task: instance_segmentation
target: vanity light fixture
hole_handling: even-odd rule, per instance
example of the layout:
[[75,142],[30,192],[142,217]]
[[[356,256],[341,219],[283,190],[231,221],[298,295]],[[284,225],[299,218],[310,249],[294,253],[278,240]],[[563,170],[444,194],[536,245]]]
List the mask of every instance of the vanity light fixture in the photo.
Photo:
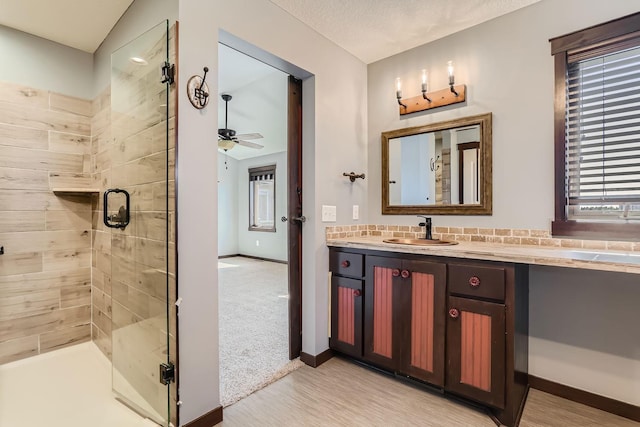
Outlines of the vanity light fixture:
[[403,103],[402,102],[402,86],[401,79],[397,77],[396,82],[396,96],[398,104],[406,109],[407,107],[408,106]]
[[422,69],[422,77],[421,90],[423,98],[424,99],[428,101],[430,104],[431,100],[431,99],[427,97],[426,92],[427,94],[427,74],[426,69]]
[[453,64],[452,61],[448,61],[448,71],[449,81],[450,91],[457,96],[458,96],[458,94],[454,88],[455,81]]
[[421,96],[416,96],[411,98],[403,99],[402,95],[401,78],[396,78],[396,98],[399,105],[399,114],[403,115],[459,103],[466,101],[466,85],[455,85],[455,81],[454,70],[452,61],[448,61],[447,67],[449,82],[449,88],[432,92],[428,92],[428,75],[426,69],[422,69],[421,80]]

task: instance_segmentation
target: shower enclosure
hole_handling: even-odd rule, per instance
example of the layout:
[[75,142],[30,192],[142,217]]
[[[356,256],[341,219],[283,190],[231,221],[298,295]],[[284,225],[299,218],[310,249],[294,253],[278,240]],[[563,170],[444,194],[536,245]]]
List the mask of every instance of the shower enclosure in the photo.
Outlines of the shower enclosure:
[[112,305],[112,366],[113,390],[119,400],[143,415],[164,426],[176,418],[174,413],[173,362],[175,358],[175,326],[173,306],[175,299],[175,244],[171,226],[174,215],[173,141],[174,123],[171,92],[172,68],[169,64],[169,23],[165,21],[114,52],[111,61],[111,143],[110,176],[102,177],[104,195],[101,199],[105,232],[110,233]]

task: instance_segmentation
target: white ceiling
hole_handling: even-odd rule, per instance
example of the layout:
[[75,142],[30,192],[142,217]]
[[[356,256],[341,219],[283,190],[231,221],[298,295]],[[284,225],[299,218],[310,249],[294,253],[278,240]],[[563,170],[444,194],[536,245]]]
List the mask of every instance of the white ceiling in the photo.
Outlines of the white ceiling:
[[[225,153],[231,157],[240,160],[285,151],[287,143],[286,115],[287,93],[287,74],[224,45],[219,45],[218,58],[218,80],[219,94],[229,94],[234,97],[229,102],[228,127],[235,130],[237,134],[258,133],[262,134],[264,138],[250,141],[262,145],[263,149],[248,148],[237,144]],[[219,99],[218,122],[220,128],[224,127],[225,119],[225,102]]]
[[119,19],[134,0],[0,0],[0,24],[93,54]]
[[462,30],[537,2],[541,0],[347,0],[269,0],[367,64],[371,63]]

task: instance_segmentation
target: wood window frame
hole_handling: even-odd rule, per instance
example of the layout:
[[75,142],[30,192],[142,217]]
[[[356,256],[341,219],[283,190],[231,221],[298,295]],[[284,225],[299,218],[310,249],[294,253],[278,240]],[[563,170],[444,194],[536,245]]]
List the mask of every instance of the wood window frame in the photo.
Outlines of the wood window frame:
[[550,39],[551,47],[551,53],[554,58],[555,91],[554,104],[554,184],[555,198],[554,219],[552,223],[551,232],[553,236],[560,236],[602,239],[632,240],[640,234],[640,223],[617,223],[601,221],[584,221],[568,220],[566,209],[565,180],[566,176],[565,165],[566,145],[565,126],[566,104],[566,80],[568,65],[568,57],[577,53],[600,50],[611,44],[621,44],[632,38],[636,38],[640,29],[640,12],[565,35]]

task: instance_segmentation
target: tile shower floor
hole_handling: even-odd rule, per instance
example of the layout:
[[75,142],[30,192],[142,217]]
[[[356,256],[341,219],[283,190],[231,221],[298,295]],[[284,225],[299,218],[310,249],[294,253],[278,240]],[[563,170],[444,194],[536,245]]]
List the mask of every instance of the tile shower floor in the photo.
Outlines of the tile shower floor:
[[108,427],[142,427],[157,426],[156,424],[143,418],[116,400],[111,390],[111,365],[109,361],[94,344],[89,342],[22,360],[0,366],[0,427]]

